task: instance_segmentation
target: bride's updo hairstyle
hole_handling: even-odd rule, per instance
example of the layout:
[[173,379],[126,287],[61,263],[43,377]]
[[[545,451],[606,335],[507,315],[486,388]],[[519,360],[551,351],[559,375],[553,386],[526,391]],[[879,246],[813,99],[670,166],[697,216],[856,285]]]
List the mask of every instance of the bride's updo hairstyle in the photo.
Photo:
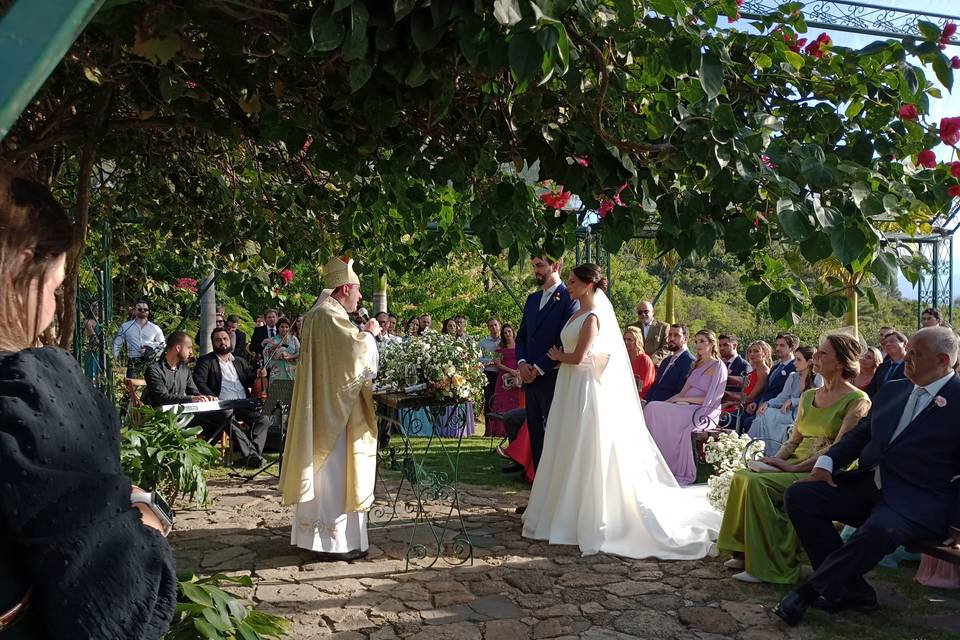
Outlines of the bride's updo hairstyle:
[[600,267],[596,264],[590,263],[583,263],[572,270],[575,276],[584,283],[592,283],[597,290],[605,291],[608,286],[608,280],[603,274]]

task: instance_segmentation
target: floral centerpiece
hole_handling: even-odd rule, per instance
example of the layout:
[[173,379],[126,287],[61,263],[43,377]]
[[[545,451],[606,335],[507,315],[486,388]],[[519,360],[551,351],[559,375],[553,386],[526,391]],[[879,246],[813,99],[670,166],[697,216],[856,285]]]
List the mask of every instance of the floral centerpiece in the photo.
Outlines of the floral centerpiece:
[[745,460],[758,459],[763,456],[764,446],[762,441],[753,439],[747,434],[738,435],[731,431],[726,431],[716,436],[712,436],[704,445],[704,460],[714,466],[714,474],[708,480],[708,500],[718,511],[723,511],[726,505],[732,478],[735,472],[745,467]]
[[474,340],[462,340],[454,336],[428,331],[407,341],[389,343],[381,346],[377,387],[401,390],[415,384],[426,384],[427,390],[443,400],[469,400],[482,401],[484,387],[486,379],[482,372],[481,350]]

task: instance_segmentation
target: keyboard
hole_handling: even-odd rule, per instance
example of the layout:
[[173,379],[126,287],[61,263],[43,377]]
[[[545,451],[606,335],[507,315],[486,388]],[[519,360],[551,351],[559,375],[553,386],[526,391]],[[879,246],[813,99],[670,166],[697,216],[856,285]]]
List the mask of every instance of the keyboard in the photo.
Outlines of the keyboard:
[[189,414],[223,410],[254,409],[262,405],[262,401],[254,398],[220,401],[210,401],[191,403],[163,405],[161,409],[165,411],[173,411],[182,410],[182,413]]

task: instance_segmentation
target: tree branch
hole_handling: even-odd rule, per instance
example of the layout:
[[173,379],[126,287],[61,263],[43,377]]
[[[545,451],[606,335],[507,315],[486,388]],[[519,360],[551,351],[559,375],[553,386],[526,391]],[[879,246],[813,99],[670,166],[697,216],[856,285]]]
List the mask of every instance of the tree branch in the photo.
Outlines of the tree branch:
[[[13,160],[21,160],[31,155],[45,150],[53,146],[82,137],[86,134],[86,128],[76,127],[71,127],[56,132],[31,144],[0,153],[3,157]],[[195,126],[182,123],[173,118],[157,118],[143,120],[135,119],[114,121],[106,124],[101,131],[105,133],[121,131],[146,130],[176,128],[191,129]]]

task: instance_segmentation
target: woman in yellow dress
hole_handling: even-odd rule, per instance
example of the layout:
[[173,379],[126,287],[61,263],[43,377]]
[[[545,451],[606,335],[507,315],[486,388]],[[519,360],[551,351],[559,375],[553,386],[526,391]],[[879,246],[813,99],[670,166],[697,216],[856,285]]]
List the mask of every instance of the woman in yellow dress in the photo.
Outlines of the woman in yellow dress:
[[783,509],[783,496],[788,486],[809,473],[820,454],[853,427],[869,411],[870,401],[866,394],[851,383],[858,373],[858,360],[863,348],[855,338],[841,334],[833,334],[825,337],[813,357],[814,370],[825,380],[822,388],[806,390],[801,396],[797,419],[789,438],[774,457],[761,460],[766,471],[741,470],[734,474],[718,540],[719,549],[735,555],[725,566],[744,570],[733,577],[741,581],[792,584],[800,580],[800,544],[789,518]]

